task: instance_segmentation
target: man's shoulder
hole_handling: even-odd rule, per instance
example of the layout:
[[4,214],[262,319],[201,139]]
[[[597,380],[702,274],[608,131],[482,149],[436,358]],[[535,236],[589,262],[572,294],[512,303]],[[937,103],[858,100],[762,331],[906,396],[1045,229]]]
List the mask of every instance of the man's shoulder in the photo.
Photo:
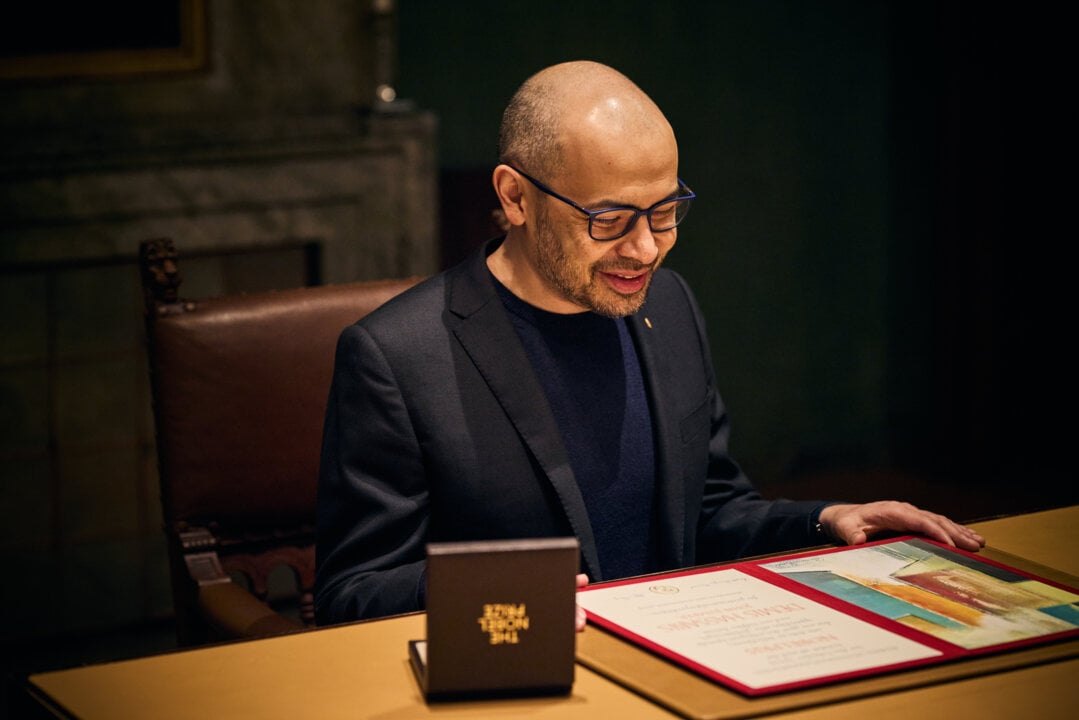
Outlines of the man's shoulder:
[[675,270],[668,268],[659,268],[653,277],[646,305],[651,308],[664,307],[683,308],[688,307],[696,308],[696,301],[692,291],[685,279]]
[[678,289],[688,289],[688,285],[683,277],[676,271],[667,267],[661,267],[655,271],[653,279],[653,285],[659,287],[667,289],[668,291]]
[[478,252],[458,264],[435,274],[396,296],[360,320],[357,324],[372,332],[389,332],[398,333],[428,328],[430,323],[443,324],[445,311],[460,312],[471,304],[470,299],[493,295],[493,289],[482,282],[484,268]]
[[396,328],[400,330],[402,323],[412,323],[426,317],[438,317],[440,308],[444,303],[446,280],[446,273],[444,271],[427,278],[390,299],[355,323],[371,331]]

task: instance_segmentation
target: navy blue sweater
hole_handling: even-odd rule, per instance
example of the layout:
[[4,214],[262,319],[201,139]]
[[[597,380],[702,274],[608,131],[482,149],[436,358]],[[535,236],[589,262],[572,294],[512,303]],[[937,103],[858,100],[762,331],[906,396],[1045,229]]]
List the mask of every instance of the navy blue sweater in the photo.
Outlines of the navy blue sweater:
[[651,419],[637,355],[624,320],[607,318],[591,312],[565,315],[547,312],[525,303],[496,281],[496,286],[551,406],[587,509],[596,543],[603,577],[592,581],[634,576],[655,569],[653,535],[655,468]]

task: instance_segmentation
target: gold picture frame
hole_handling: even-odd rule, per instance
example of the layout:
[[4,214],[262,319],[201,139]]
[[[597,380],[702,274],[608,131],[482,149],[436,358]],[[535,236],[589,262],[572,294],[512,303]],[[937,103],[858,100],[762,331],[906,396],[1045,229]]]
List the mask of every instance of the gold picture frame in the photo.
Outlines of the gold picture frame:
[[[178,42],[161,45],[134,48],[108,47],[106,43],[80,43],[93,49],[58,48],[54,45],[40,51],[30,48],[22,52],[0,56],[0,81],[80,79],[112,79],[125,76],[197,71],[206,68],[208,60],[208,30],[206,0],[175,0]],[[93,27],[88,27],[87,32],[93,32]]]

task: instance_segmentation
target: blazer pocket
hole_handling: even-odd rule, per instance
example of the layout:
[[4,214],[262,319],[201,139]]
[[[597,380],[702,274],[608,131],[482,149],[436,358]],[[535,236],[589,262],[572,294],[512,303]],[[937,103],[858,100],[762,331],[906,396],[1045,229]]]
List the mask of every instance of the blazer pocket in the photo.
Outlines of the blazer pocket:
[[710,389],[703,401],[680,421],[680,430],[683,443],[688,444],[701,433],[707,433],[710,425],[710,411],[714,390]]

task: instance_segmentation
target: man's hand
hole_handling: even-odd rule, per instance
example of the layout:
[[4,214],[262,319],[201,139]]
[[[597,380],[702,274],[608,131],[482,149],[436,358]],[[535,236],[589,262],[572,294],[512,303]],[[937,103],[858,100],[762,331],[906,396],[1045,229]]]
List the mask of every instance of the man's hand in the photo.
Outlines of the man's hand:
[[[576,617],[575,621],[576,625],[576,631],[581,632],[585,629],[587,618],[585,610],[578,605],[576,608]],[[578,589],[588,585],[588,576],[585,574],[576,574],[576,586]]]
[[906,502],[892,501],[877,501],[864,504],[841,504],[828,506],[821,512],[819,520],[826,533],[835,540],[850,545],[862,544],[878,533],[890,531],[900,533],[920,534],[944,544],[965,550],[975,552],[985,545],[985,540],[980,534],[941,515],[920,509]]

